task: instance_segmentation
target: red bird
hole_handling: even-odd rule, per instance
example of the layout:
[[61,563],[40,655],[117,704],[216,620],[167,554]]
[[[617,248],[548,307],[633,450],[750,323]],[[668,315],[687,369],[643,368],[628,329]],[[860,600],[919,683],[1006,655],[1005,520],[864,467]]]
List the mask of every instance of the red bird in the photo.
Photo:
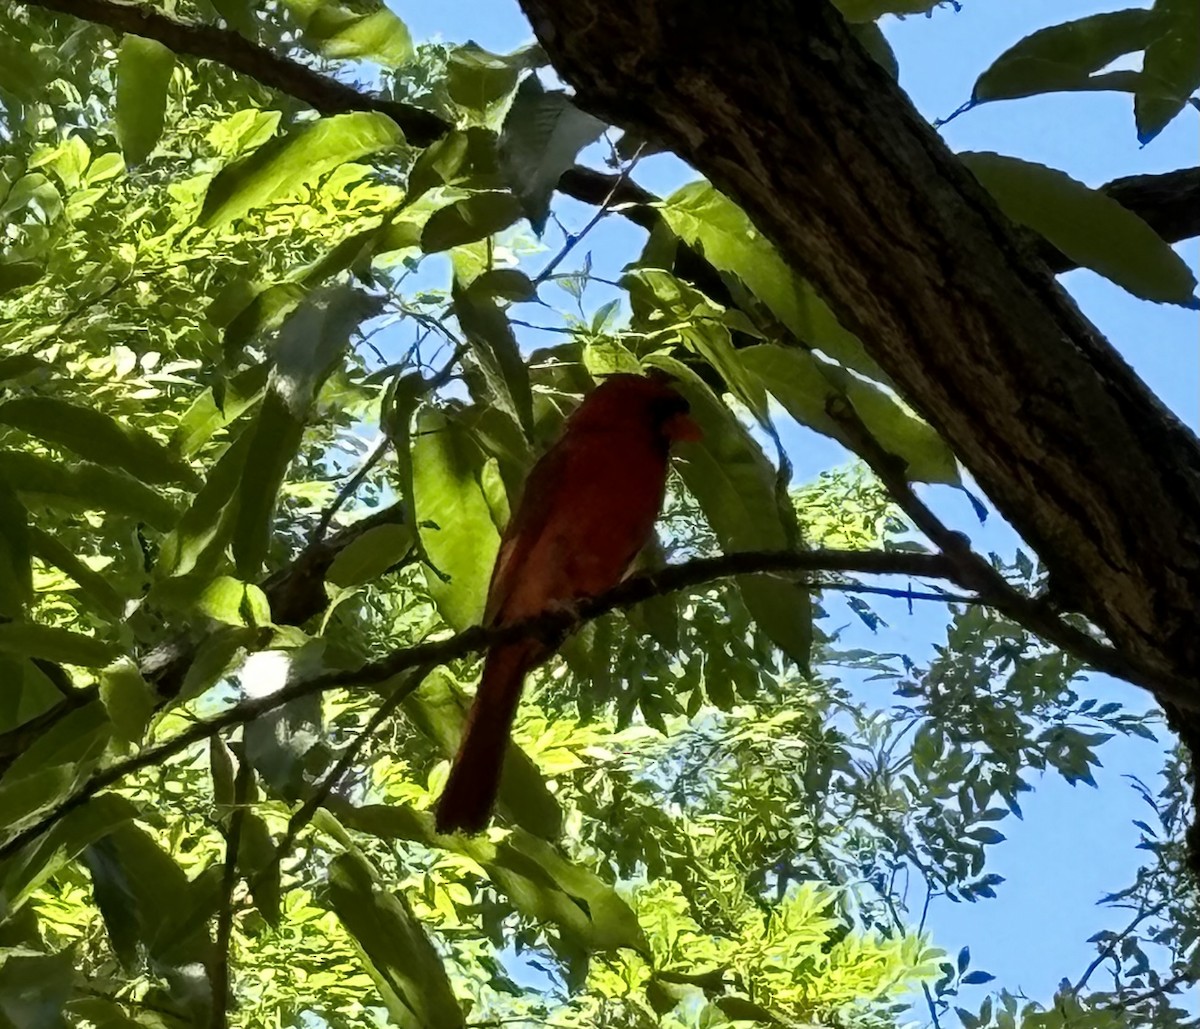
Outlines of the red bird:
[[[587,396],[567,420],[562,435],[532,468],[519,504],[502,538],[489,588],[483,623],[496,627],[512,624],[601,593],[617,585],[650,537],[663,500],[672,441],[700,438],[700,430],[688,416],[688,403],[664,378],[620,374],[611,376]],[[551,655],[553,649],[542,640],[532,638],[494,646],[486,656],[482,677],[448,781],[436,809],[438,832],[479,831],[486,826],[497,794],[505,750],[526,673]]]

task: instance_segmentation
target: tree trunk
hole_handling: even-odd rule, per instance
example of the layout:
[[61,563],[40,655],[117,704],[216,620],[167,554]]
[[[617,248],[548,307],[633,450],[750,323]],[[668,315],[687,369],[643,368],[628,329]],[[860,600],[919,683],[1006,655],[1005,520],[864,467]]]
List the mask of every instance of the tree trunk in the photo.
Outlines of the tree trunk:
[[585,109],[664,145],[691,163],[744,209],[795,269],[808,278],[919,411],[942,433],[988,495],[1049,567],[1055,588],[1105,630],[1116,645],[1146,666],[1194,681],[1200,652],[1200,454],[1195,437],[1155,397],[1076,307],[1028,245],[881,68],[863,51],[827,0],[772,0],[704,9],[670,0],[521,0],[541,42]]

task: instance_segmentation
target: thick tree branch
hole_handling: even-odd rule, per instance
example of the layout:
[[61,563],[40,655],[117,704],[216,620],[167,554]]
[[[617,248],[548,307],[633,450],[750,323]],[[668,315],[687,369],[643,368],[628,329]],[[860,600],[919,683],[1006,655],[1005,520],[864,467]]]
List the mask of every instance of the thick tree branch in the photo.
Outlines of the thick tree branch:
[[942,434],[1003,514],[1035,549],[1059,584],[1072,584],[1081,607],[1135,665],[1195,683],[1200,665],[1200,451],[1194,435],[1158,402],[1030,253],[1012,226],[891,80],[858,44],[830,2],[773,0],[729,8],[721,18],[703,17],[671,0],[521,0],[558,73],[576,88],[581,106],[686,158],[745,210],[793,268],[808,279],[914,406]]
[[354,111],[378,111],[387,115],[402,129],[409,143],[422,148],[444,135],[449,126],[434,113],[401,102],[369,95],[250,41],[233,30],[180,21],[163,14],[149,5],[121,0],[31,0],[29,4],[106,26],[114,30],[158,41],[179,55],[214,61],[291,96],[328,115]]
[[[382,98],[357,89],[242,37],[236,31],[181,21],[142,4],[112,0],[25,0],[29,5],[69,15],[125,33],[155,39],[179,55],[213,61],[305,103],[326,115],[354,111],[379,111],[391,117],[414,146],[423,147],[444,135],[452,126],[432,112],[399,101]],[[1099,188],[1148,222],[1164,240],[1171,243],[1200,235],[1200,167],[1164,173],[1117,179]],[[611,201],[629,220],[650,229],[659,218],[650,205],[657,199],[635,183],[579,166],[563,174],[558,189],[576,199],[599,207],[611,191]],[[1075,268],[1076,264],[1045,241],[1034,237],[1032,242],[1047,265],[1057,273]]]
[[[957,581],[958,568],[944,556],[903,552],[815,550],[804,552],[777,551],[747,552],[697,559],[630,578],[600,596],[581,602],[574,611],[555,611],[508,626],[488,629],[478,626],[441,640],[425,642],[403,649],[354,670],[336,670],[291,683],[272,694],[248,699],[209,719],[196,723],[176,736],[95,773],[88,782],[37,821],[0,845],[0,861],[9,857],[94,796],[134,772],[153,767],[193,745],[236,726],[251,722],[298,699],[338,688],[375,687],[415,668],[444,664],[499,644],[534,635],[555,645],[581,625],[603,615],[669,593],[700,587],[730,576],[767,573],[798,574],[836,571],[866,574],[900,574]],[[1124,658],[1098,643],[1098,670],[1121,674],[1109,667]],[[420,683],[416,675],[398,685],[388,699],[398,702]],[[1173,684],[1142,684],[1160,691],[1171,688]],[[822,582],[810,581],[807,586],[820,591]]]

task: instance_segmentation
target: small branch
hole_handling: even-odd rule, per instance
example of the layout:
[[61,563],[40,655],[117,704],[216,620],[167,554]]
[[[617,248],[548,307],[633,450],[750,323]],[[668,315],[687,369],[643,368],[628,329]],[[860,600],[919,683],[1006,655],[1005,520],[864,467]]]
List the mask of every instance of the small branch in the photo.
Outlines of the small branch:
[[276,847],[272,862],[255,876],[250,888],[252,895],[265,878],[273,875],[290,852],[299,834],[308,824],[319,807],[323,805],[365,746],[386,720],[392,716],[403,701],[416,691],[432,668],[432,664],[415,669],[393,689],[358,735],[345,749],[333,767],[290,818],[284,835]]
[[573,627],[616,609],[638,603],[656,595],[683,590],[732,575],[777,572],[843,571],[870,574],[899,574],[948,579],[951,569],[941,556],[895,552],[816,550],[807,552],[747,552],[700,559],[630,578],[601,596],[580,604],[575,618],[568,612],[555,612],[499,629],[472,628],[446,639],[418,644],[355,670],[333,672],[292,683],[270,695],[248,699],[210,719],[198,722],[174,738],[100,771],[74,793],[37,821],[0,846],[0,861],[9,856],[98,793],[136,771],[152,767],[215,734],[260,717],[296,699],[340,687],[376,685],[414,667],[449,662],[492,645],[531,635],[560,638]]
[[865,460],[905,514],[939,548],[954,570],[948,577],[962,587],[974,591],[983,602],[1097,670],[1139,686],[1180,707],[1195,710],[1198,705],[1193,684],[1185,678],[1144,666],[1141,662],[1071,626],[1041,602],[1021,594],[972,549],[967,536],[949,529],[916,495],[906,475],[906,464],[881,446],[864,425],[849,403],[840,397],[831,399],[825,410],[839,425],[856,452]]
[[1168,906],[1169,901],[1164,901],[1154,907],[1145,911],[1140,912],[1120,933],[1113,937],[1088,966],[1078,981],[1072,988],[1072,993],[1077,995],[1084,989],[1092,975],[1106,959],[1112,956],[1118,946],[1144,921],[1158,914]]
[[[443,664],[502,643],[534,636],[555,645],[576,628],[607,613],[662,595],[702,586],[732,575],[837,571],[871,574],[901,574],[957,581],[957,569],[945,556],[899,552],[816,550],[804,552],[775,551],[745,552],[697,559],[630,578],[601,595],[581,601],[573,612],[556,610],[506,626],[488,629],[477,626],[441,640],[418,643],[351,671],[338,670],[291,683],[273,694],[246,700],[208,720],[198,722],[171,739],[96,773],[89,781],[37,821],[0,846],[0,860],[9,857],[94,796],[131,773],[154,766],[217,733],[254,720],[294,700],[338,688],[375,686],[418,666]],[[1087,638],[1099,650],[1101,663],[1113,666],[1119,662],[1115,651]],[[804,584],[815,591],[824,587],[819,581]],[[1191,700],[1182,692],[1179,701]]]
[[366,458],[339,491],[333,502],[323,512],[310,540],[310,544],[319,543],[325,536],[333,519],[341,508],[355,493],[369,474],[384,456],[391,445],[391,437],[383,432]]
[[378,111],[390,117],[403,131],[410,144],[421,148],[444,136],[451,127],[432,112],[397,101],[372,96],[246,39],[236,31],[186,22],[166,16],[148,5],[110,0],[31,0],[30,5],[104,25],[119,32],[156,40],[178,55],[214,61],[293,97],[327,115],[355,111]]
[[641,146],[638,151],[618,175],[592,217],[579,232],[573,235],[568,233],[563,246],[532,281],[535,289],[550,278],[557,267],[569,254],[595,227],[609,212],[614,198],[623,185],[627,182],[640,157]]
[[237,880],[237,862],[252,772],[250,764],[243,754],[235,783],[234,804],[226,837],[226,850],[222,876],[221,905],[218,912],[217,930],[212,965],[210,972],[211,1008],[210,1029],[227,1029],[230,996],[229,956],[234,916],[233,894]]

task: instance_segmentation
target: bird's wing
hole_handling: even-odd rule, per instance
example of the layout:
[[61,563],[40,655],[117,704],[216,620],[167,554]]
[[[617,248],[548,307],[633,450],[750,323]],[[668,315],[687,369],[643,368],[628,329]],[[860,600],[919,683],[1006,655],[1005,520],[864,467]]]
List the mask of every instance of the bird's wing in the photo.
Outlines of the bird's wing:
[[494,624],[503,618],[504,609],[529,555],[558,511],[570,498],[569,472],[577,442],[566,436],[549,449],[535,464],[523,487],[519,502],[502,538],[490,582],[484,616],[484,624]]

